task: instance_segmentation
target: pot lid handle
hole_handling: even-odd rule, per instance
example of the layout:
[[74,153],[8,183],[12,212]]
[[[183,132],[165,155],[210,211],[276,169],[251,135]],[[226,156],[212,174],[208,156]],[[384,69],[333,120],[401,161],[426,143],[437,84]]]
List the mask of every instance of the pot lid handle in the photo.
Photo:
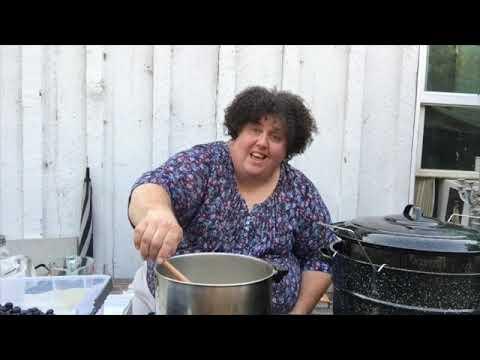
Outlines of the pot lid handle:
[[[421,220],[423,213],[421,208],[416,206],[412,204],[408,204],[405,208],[403,212],[404,217],[412,221],[417,221]],[[413,218],[410,214],[410,213],[413,208]]]

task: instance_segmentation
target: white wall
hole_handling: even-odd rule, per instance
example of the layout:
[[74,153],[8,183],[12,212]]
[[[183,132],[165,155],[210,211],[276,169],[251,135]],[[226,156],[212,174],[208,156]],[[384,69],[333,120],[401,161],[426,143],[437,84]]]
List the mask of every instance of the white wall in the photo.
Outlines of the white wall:
[[195,144],[225,138],[222,124],[225,107],[239,91],[250,85],[261,85],[289,89],[304,97],[317,119],[319,132],[309,150],[291,162],[306,173],[318,187],[331,211],[334,222],[362,215],[377,215],[400,212],[408,201],[411,167],[418,46],[229,46],[0,46],[0,231],[10,242],[19,239],[69,239],[78,236],[81,188],[85,167],[90,165],[94,192],[94,250],[98,263],[107,265],[107,271],[117,277],[131,277],[141,261],[132,244],[132,231],[127,219],[127,203],[130,187],[141,173],[160,164],[172,154]]

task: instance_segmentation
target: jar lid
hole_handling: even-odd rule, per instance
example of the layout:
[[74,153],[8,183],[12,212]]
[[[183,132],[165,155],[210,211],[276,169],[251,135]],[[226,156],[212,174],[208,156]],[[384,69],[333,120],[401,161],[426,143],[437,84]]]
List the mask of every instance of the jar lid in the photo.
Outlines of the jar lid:
[[463,253],[472,253],[480,252],[480,231],[467,227],[450,223],[446,223],[434,218],[422,216],[422,209],[411,205],[407,205],[401,215],[390,215],[382,217],[361,217],[342,223],[341,227],[344,227],[354,232],[355,236],[348,232],[342,232],[342,237],[354,238],[366,244],[371,244],[383,246],[423,251]]

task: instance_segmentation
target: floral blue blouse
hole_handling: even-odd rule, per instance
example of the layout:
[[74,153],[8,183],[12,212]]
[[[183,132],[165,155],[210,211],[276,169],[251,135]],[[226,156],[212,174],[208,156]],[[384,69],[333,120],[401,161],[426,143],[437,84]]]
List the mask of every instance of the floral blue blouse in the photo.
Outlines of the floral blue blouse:
[[[185,235],[178,247],[176,254],[199,252],[227,252],[244,254],[264,259],[276,267],[288,270],[288,274],[278,283],[273,284],[272,313],[288,313],[296,303],[299,292],[302,272],[308,270],[330,272],[330,266],[320,258],[319,250],[334,240],[334,233],[316,222],[330,223],[330,214],[321,197],[312,182],[301,172],[284,161],[281,166],[279,181],[273,194],[262,203],[253,206],[250,212],[245,202],[237,190],[233,166],[227,142],[215,142],[196,146],[173,156],[163,165],[156,169],[145,173],[133,184],[132,191],[141,184],[152,183],[162,185],[171,197],[176,217]],[[148,260],[147,271],[147,283],[153,296],[155,289],[155,281],[154,262]]]

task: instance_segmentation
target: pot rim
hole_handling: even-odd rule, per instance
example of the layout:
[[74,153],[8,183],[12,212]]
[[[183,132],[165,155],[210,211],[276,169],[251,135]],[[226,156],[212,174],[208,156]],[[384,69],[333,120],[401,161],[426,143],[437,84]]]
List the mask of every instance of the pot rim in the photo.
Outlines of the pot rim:
[[[382,216],[362,216],[351,220],[336,222],[335,233],[342,238],[345,234],[345,230],[353,233],[355,239],[363,243],[371,243],[388,248],[393,248],[431,252],[450,253],[454,254],[461,253],[480,254],[480,231],[471,227],[453,224],[431,217],[424,217],[420,208],[410,204],[405,207],[403,214]],[[415,217],[410,216],[411,209],[415,210]],[[397,239],[403,239],[399,243]]]
[[195,282],[190,283],[177,280],[166,276],[158,272],[157,268],[160,264],[155,264],[155,273],[158,279],[159,276],[168,281],[173,282],[187,286],[210,287],[235,287],[256,284],[272,278],[277,272],[276,268],[269,262],[259,258],[248,255],[232,253],[224,252],[196,252],[192,253],[177,255],[173,256],[168,259],[169,260],[185,257],[206,256],[212,256],[212,255],[240,257],[246,258],[253,261],[264,264],[268,266],[272,269],[272,273],[269,275],[259,279],[247,282],[237,283],[233,284],[229,283],[221,284],[214,284]]
[[390,245],[379,244],[361,240],[345,235],[336,234],[337,237],[341,239],[349,242],[355,245],[362,246],[369,248],[385,250],[385,251],[400,252],[416,253],[424,255],[441,256],[463,256],[467,257],[476,256],[480,255],[480,251],[447,251],[432,249],[424,250],[426,249],[413,249],[401,247]]
[[[329,248],[334,252],[335,256],[339,255],[348,260],[352,261],[366,265],[370,267],[374,266],[379,273],[384,270],[383,269],[387,269],[396,272],[408,272],[418,274],[422,274],[430,276],[435,275],[455,277],[476,276],[480,276],[480,273],[456,273],[434,272],[430,272],[418,270],[407,269],[388,266],[388,264],[380,264],[370,263],[370,262],[352,258],[338,251],[333,248],[334,245],[343,241],[343,239],[331,242]],[[382,270],[378,271],[381,267]]]

